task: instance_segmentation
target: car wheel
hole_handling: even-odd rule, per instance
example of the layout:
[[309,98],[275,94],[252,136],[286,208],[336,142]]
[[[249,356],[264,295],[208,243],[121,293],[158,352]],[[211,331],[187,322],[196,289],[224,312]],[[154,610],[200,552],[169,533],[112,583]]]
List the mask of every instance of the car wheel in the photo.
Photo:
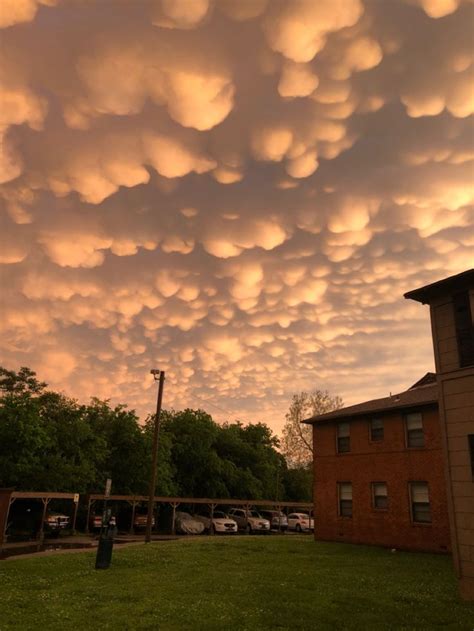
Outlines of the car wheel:
[[300,524],[296,524],[296,525],[295,529],[297,533],[301,533],[302,531]]

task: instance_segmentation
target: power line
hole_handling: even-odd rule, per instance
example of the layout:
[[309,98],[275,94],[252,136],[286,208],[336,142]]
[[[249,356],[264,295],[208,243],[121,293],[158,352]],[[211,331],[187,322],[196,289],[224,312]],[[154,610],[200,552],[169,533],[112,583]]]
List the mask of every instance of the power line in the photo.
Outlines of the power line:
[[208,400],[203,399],[200,397],[194,394],[188,393],[188,395],[192,398],[196,399],[207,405],[210,405],[219,410],[223,412],[229,416],[232,416],[232,413],[217,405]]

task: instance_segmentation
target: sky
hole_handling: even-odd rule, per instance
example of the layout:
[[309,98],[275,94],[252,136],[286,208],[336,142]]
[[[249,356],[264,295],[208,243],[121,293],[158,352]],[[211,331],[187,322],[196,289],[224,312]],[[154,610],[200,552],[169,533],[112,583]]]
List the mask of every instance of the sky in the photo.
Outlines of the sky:
[[0,363],[12,370],[26,364],[53,387],[86,402],[91,395],[129,404],[143,418],[155,408],[156,387],[149,369],[166,370],[164,407],[203,408],[219,421],[266,422],[279,433],[293,393],[324,388],[351,404],[406,389],[434,366],[428,308],[404,299],[402,293],[474,266],[473,155],[473,3],[465,0],[3,0],[0,9],[0,275]]

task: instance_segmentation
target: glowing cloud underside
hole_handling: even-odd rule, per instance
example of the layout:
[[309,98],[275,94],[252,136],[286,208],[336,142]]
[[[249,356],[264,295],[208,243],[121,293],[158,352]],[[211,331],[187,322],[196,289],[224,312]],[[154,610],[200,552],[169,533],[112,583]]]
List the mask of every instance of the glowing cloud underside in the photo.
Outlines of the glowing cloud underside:
[[0,176],[1,362],[11,368],[29,364],[54,386],[80,398],[96,395],[127,402],[142,414],[154,407],[150,367],[167,370],[166,406],[205,406],[221,420],[227,416],[201,401],[208,400],[243,420],[264,420],[279,430],[292,392],[323,386],[353,402],[406,387],[433,366],[427,312],[401,299],[404,291],[474,265],[472,115],[474,110],[472,24],[473,3],[468,0],[403,0],[377,3],[360,0],[164,0],[106,3],[87,0],[3,0],[0,15]]

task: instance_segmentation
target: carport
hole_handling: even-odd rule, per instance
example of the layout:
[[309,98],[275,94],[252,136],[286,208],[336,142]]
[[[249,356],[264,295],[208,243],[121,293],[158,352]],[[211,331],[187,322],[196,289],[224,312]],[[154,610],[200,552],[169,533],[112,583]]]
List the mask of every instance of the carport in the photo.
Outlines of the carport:
[[[212,521],[214,511],[219,506],[229,506],[241,507],[246,510],[250,510],[253,507],[257,507],[273,509],[278,511],[299,509],[307,511],[311,519],[314,518],[313,513],[313,504],[306,502],[291,502],[264,500],[221,499],[180,497],[172,497],[154,496],[153,512],[157,504],[168,504],[172,509],[172,513],[171,534],[175,534],[176,511],[180,505],[205,505],[208,507],[210,516]],[[89,532],[89,523],[91,510],[95,503],[106,500],[109,502],[126,502],[131,505],[132,511],[129,531],[132,533],[133,529],[136,508],[139,503],[144,503],[148,502],[148,496],[126,495],[111,495],[106,498],[104,494],[92,494],[87,497],[87,509],[86,532]]]
[[0,548],[5,541],[9,515],[12,504],[18,500],[39,500],[43,503],[40,528],[36,540],[41,543],[44,538],[44,525],[47,515],[49,503],[53,500],[59,499],[62,500],[70,500],[74,505],[72,517],[72,533],[74,533],[75,529],[79,499],[79,494],[74,493],[44,492],[25,492],[15,491],[11,489],[0,489]]

